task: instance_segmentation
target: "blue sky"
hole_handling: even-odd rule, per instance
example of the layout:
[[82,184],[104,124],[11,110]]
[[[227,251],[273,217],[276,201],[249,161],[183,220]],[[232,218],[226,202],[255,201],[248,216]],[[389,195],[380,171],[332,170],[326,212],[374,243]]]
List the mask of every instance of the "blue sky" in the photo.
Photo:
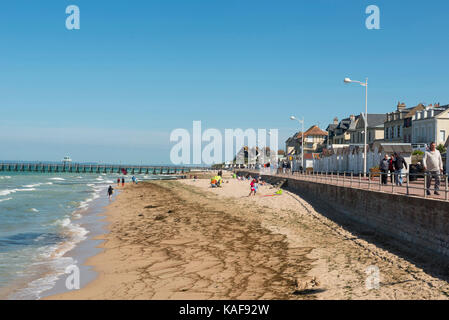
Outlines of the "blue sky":
[[[363,87],[343,85],[345,75],[360,80],[369,77],[369,113],[385,113],[394,109],[398,101],[405,102],[409,107],[420,102],[449,104],[448,79],[449,26],[447,22],[448,1],[413,2],[395,1],[354,1],[316,0],[312,1],[220,0],[184,0],[136,1],[64,0],[27,1],[17,0],[3,3],[0,12],[0,145],[0,159],[21,160],[59,160],[67,153],[76,161],[96,161],[138,163],[169,163],[169,133],[176,128],[191,129],[193,120],[201,120],[204,128],[279,128],[281,146],[287,137],[297,131],[297,123],[288,119],[291,114],[305,117],[307,127],[318,123],[323,129],[336,115],[340,118],[359,113],[365,108]],[[69,31],[65,27],[65,8],[71,4],[78,5],[81,13],[81,29]],[[365,8],[372,3],[380,8],[381,30],[365,29]]]

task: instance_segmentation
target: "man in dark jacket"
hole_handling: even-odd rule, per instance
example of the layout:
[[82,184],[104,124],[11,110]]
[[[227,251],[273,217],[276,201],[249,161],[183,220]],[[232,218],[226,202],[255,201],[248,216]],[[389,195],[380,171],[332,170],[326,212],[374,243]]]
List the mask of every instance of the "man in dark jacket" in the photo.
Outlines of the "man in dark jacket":
[[403,181],[402,176],[402,171],[404,168],[407,169],[407,164],[403,157],[399,154],[395,152],[394,155],[395,161],[394,159],[394,164],[396,185],[402,186]]
[[381,173],[381,178],[382,184],[387,184],[388,173],[389,167],[389,159],[387,154],[386,153],[383,159],[381,159],[379,166]]

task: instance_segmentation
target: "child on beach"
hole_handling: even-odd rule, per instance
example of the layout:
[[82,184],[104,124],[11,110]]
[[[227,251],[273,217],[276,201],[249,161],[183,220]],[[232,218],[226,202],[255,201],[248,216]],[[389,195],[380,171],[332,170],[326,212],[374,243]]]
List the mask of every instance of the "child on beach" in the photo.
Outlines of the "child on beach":
[[123,187],[125,183],[125,179],[123,176],[122,181],[122,187]]
[[256,180],[257,179],[253,179],[250,184],[251,190],[249,195],[248,196],[248,197],[252,195],[254,195],[255,197],[257,188],[256,183],[257,185]]
[[107,190],[109,200],[110,200],[113,193],[114,188],[113,190],[112,186],[109,186],[108,191]]

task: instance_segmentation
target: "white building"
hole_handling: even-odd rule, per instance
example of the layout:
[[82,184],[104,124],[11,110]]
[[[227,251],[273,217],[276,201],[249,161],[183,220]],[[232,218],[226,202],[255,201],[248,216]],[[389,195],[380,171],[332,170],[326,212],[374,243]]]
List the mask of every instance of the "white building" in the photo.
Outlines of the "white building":
[[438,145],[441,144],[445,144],[449,131],[449,105],[441,106],[437,104],[428,106],[423,110],[418,112],[413,116],[412,125],[412,142],[416,144],[419,143],[426,143],[428,144],[433,141]]

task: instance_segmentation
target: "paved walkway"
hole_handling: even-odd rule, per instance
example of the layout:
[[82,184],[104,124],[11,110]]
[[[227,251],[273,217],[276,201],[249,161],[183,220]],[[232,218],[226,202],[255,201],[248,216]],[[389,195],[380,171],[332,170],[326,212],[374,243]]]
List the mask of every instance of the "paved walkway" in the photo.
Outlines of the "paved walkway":
[[285,174],[273,174],[255,171],[250,171],[255,173],[274,176],[313,182],[322,183],[368,190],[397,194],[448,201],[449,197],[448,182],[447,178],[441,178],[439,195],[434,195],[434,181],[432,181],[431,190],[431,195],[427,197],[424,186],[425,184],[424,178],[419,178],[415,181],[409,181],[407,184],[407,178],[404,174],[402,186],[396,186],[393,182],[392,184],[389,176],[388,179],[388,184],[383,186],[380,182],[380,177],[371,177],[371,179],[356,175],[351,177],[350,174],[345,175],[327,174],[301,174],[296,172],[292,174],[289,173]]

